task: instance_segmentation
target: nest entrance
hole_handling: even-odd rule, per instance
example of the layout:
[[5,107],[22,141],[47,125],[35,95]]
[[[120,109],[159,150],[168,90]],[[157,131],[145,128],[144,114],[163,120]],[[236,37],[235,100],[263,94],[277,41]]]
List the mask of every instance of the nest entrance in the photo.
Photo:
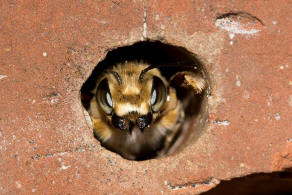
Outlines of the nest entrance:
[[[88,110],[90,101],[93,96],[90,92],[95,87],[98,76],[107,68],[119,63],[127,61],[142,61],[152,65],[159,65],[159,69],[162,75],[168,80],[177,72],[186,71],[191,71],[202,76],[209,86],[209,78],[204,66],[200,61],[196,55],[186,50],[185,48],[166,44],[158,41],[142,41],[129,46],[121,47],[109,51],[105,59],[98,63],[91,75],[81,88],[81,96],[82,104],[86,110]],[[195,94],[192,90],[180,87],[176,88],[178,99],[183,103],[186,119],[181,130],[172,141],[171,147],[168,151],[169,155],[183,148],[186,144],[196,140],[204,129],[207,123],[208,111],[207,97],[208,89],[203,91],[201,94]],[[146,153],[135,159],[138,160],[144,160],[157,157],[156,153],[150,154]],[[110,147],[106,149],[112,150]]]

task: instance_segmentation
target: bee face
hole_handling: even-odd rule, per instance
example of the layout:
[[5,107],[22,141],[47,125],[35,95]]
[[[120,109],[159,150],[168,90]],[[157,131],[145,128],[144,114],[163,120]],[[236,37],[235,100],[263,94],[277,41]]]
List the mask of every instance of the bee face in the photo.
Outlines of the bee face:
[[136,160],[147,159],[167,154],[170,150],[178,136],[183,130],[183,124],[185,120],[185,109],[189,104],[189,100],[179,99],[180,91],[176,87],[187,89],[191,94],[200,94],[206,88],[206,84],[203,78],[199,75],[191,71],[180,71],[167,76],[167,81],[162,75],[156,65],[152,65],[141,63],[135,61],[133,62],[126,62],[119,64],[107,69],[96,78],[95,88],[90,93],[91,97],[90,101],[89,112],[92,122],[94,134],[104,146],[108,149],[118,153],[128,159]]
[[146,127],[150,127],[152,123],[156,120],[162,110],[167,98],[168,92],[167,93],[168,84],[157,69],[152,69],[146,72],[145,70],[148,66],[143,64],[138,66],[136,63],[127,63],[118,65],[107,71],[101,76],[98,82],[95,96],[99,106],[104,116],[111,125],[116,128],[123,131],[127,130],[131,131],[134,127],[138,127],[142,132]]

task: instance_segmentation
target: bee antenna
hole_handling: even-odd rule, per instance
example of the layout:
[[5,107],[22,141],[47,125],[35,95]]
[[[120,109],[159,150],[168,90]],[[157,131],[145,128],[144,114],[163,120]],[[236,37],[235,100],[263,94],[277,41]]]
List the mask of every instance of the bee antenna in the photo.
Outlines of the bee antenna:
[[109,70],[106,72],[113,74],[117,81],[118,81],[119,85],[123,84],[122,83],[122,80],[120,76],[117,72],[110,70]]
[[146,73],[150,70],[155,68],[168,67],[177,67],[192,68],[197,69],[197,64],[195,64],[187,62],[176,62],[174,63],[169,63],[159,64],[151,65],[146,68],[142,70],[139,76],[139,79],[140,83],[142,81],[145,74]]
[[139,76],[139,81],[142,82],[143,78],[146,72],[147,73],[149,70],[159,67],[158,65],[150,65],[150,66],[142,70]]

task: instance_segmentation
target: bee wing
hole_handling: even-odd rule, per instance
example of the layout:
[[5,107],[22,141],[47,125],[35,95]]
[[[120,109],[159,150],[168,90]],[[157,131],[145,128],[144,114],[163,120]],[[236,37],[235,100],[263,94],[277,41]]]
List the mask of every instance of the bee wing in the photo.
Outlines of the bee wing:
[[198,74],[196,74],[190,71],[183,71],[175,74],[171,77],[170,82],[174,87],[183,87],[187,88],[191,87],[197,94],[201,93],[206,87],[206,82],[202,76]]

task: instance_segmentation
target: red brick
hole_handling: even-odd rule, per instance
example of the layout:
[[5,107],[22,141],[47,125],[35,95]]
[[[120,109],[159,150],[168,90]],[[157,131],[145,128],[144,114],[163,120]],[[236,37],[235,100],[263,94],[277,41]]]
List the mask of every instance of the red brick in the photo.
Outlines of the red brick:
[[[291,121],[292,69],[291,1],[285,1],[204,1],[176,1],[172,0],[124,1],[44,1],[40,2],[24,1],[6,1],[0,5],[1,15],[0,48],[0,75],[6,75],[0,78],[0,147],[0,193],[27,194],[32,192],[53,194],[106,193],[116,192],[121,193],[199,193],[213,187],[220,181],[258,172],[271,172],[292,166],[291,161],[282,159],[283,156],[292,156],[288,144],[292,137]],[[212,95],[209,99],[210,125],[197,141],[188,145],[182,152],[165,158],[139,162],[128,161],[102,148],[86,124],[79,98],[79,90],[97,63],[105,57],[107,51],[120,46],[128,45],[146,39],[145,35],[150,39],[184,47],[197,55],[205,64],[212,81]],[[252,27],[261,31],[253,34],[233,34],[216,26],[216,18],[224,14],[241,12],[247,13],[263,22]],[[224,126],[220,121],[228,121]]]

